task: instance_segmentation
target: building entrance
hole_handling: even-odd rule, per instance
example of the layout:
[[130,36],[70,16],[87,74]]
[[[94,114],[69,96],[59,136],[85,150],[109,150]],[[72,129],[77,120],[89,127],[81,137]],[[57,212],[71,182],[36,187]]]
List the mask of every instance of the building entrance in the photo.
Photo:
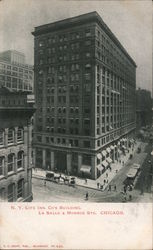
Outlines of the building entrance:
[[65,152],[61,152],[59,151],[55,153],[55,158],[56,164],[55,164],[57,171],[61,172],[65,172],[66,169],[67,171],[67,162],[66,153]]

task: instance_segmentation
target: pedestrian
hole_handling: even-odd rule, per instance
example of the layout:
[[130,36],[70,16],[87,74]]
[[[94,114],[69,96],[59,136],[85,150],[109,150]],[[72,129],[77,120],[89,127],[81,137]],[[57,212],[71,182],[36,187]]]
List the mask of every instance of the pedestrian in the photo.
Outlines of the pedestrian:
[[44,180],[44,186],[46,186],[46,180]]
[[114,191],[117,191],[117,188],[115,184],[114,187]]
[[111,185],[109,185],[108,191],[111,191]]
[[116,168],[116,175],[118,171]]
[[129,197],[129,201],[133,200],[132,199],[132,195],[130,193]]
[[103,190],[103,185],[100,185],[100,189]]
[[104,178],[104,183],[105,185],[106,181]]
[[101,184],[97,183],[97,187],[99,190],[99,185]]
[[110,166],[110,173],[112,169]]
[[86,192],[85,199],[88,200],[89,194],[88,196],[88,192]]
[[85,184],[87,184],[87,179],[85,179]]
[[124,186],[124,193],[126,193],[126,186]]
[[106,173],[106,179],[108,177],[108,173]]

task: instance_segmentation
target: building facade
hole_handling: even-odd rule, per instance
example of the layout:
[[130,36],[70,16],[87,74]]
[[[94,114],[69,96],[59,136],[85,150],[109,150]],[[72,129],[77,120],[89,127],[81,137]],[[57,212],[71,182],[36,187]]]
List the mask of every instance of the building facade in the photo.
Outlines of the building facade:
[[[6,201],[10,202],[19,201],[32,201],[32,165],[31,154],[32,150],[31,145],[31,139],[32,127],[30,123],[31,116],[32,116],[35,110],[34,105],[31,100],[31,95],[27,95],[28,92],[22,92],[12,91],[4,87],[0,88],[0,201]],[[30,97],[30,99],[27,98]]]
[[10,88],[16,90],[30,91],[30,93],[33,89],[33,66],[29,65],[25,63],[25,56],[23,53],[16,51],[8,50],[10,51],[5,51],[0,53],[0,87],[4,86],[8,88]]
[[37,27],[33,33],[35,40],[34,70],[35,76],[34,85],[37,109],[34,127],[34,139],[33,144],[35,151],[35,166],[50,170],[55,170],[89,177],[95,179],[104,172],[111,162],[117,160],[122,149],[126,147],[135,130],[135,99],[136,77],[136,64],[129,55],[101,18],[96,12],[86,14],[45,25]]

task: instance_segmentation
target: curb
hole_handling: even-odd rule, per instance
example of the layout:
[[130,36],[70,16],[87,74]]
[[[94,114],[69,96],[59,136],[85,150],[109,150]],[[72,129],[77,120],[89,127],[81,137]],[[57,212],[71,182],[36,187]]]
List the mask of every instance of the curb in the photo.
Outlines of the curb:
[[[76,186],[84,187],[85,188],[95,190],[101,192],[105,191],[105,188],[103,191],[99,189],[97,189],[93,187],[81,185],[76,183]],[[31,177],[37,179],[45,180],[45,177],[43,177],[36,175],[38,176],[34,175]],[[50,182],[52,182],[51,180]],[[47,181],[48,181],[48,180],[47,179]],[[57,184],[58,184],[58,183],[57,182]]]

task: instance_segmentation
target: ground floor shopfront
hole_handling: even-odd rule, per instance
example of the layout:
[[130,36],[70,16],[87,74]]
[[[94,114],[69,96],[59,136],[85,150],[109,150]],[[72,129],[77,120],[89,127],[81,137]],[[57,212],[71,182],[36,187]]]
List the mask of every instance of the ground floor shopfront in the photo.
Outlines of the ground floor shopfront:
[[52,148],[37,146],[34,149],[34,160],[35,158],[34,166],[37,168],[42,168],[48,171],[56,171],[62,173],[79,176],[80,177],[87,178],[96,179],[106,171],[106,169],[111,168],[111,164],[116,161],[119,161],[121,154],[125,154],[129,151],[129,147],[133,147],[134,141],[131,137],[122,137],[122,138],[96,151],[90,150],[91,149],[84,150],[73,148],[74,147],[68,148],[52,147]]

